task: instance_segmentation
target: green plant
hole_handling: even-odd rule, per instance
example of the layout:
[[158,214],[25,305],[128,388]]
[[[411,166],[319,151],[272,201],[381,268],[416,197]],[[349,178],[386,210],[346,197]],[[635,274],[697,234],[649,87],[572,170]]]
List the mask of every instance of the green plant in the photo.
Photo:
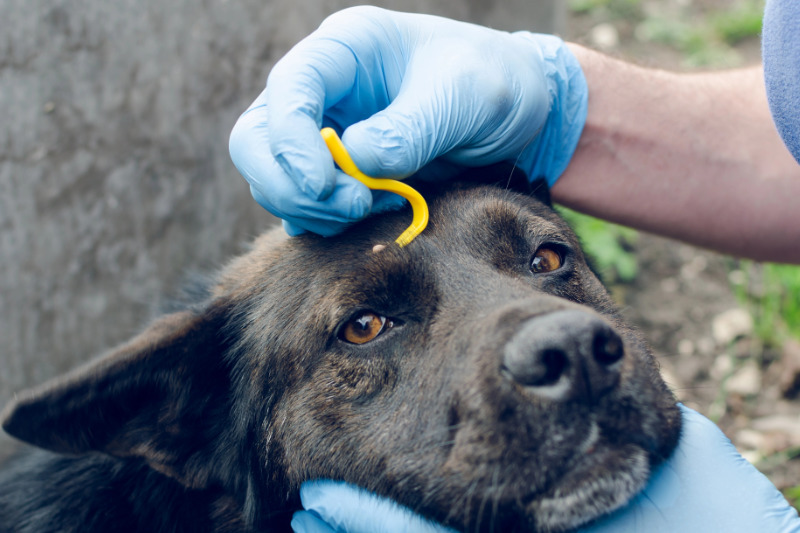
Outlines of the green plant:
[[680,51],[685,57],[684,61],[687,66],[695,67],[714,66],[719,67],[736,65],[739,60],[738,55],[729,45],[722,41],[714,29],[709,24],[692,22],[676,18],[662,17],[649,17],[640,24],[637,30],[637,34],[641,39],[666,45]]
[[739,2],[731,9],[715,13],[711,18],[711,26],[719,37],[732,46],[748,38],[757,37],[761,32],[764,2],[760,0],[744,0]]
[[618,19],[625,18],[638,18],[641,14],[641,8],[642,0],[570,0],[569,5],[569,9],[575,13],[601,13],[608,18]]
[[754,321],[754,335],[764,346],[780,346],[789,337],[800,339],[800,267],[796,266],[767,263],[763,264],[747,261],[742,261],[735,272],[739,273],[733,277],[735,294],[740,302],[751,311]]
[[704,14],[688,7],[676,10],[662,9],[651,13],[641,21],[636,30],[637,37],[643,40],[663,44],[679,51],[684,55],[686,65],[692,67],[728,67],[737,65],[741,60],[733,46],[746,39],[757,36],[760,32],[764,4],[762,0],[742,0],[725,9],[716,9]]
[[791,505],[796,508],[800,508],[800,485],[787,488],[782,491],[784,496]]
[[582,243],[584,251],[603,277],[608,281],[621,281],[626,282],[634,279],[638,271],[638,263],[635,255],[631,250],[631,246],[636,240],[638,235],[635,230],[607,222],[560,206],[558,211],[574,229]]

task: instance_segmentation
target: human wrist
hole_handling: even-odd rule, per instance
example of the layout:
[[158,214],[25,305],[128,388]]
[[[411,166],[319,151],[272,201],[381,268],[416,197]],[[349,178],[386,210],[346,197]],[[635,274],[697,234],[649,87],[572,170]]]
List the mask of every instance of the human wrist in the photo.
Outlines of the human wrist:
[[556,36],[522,31],[513,34],[535,45],[539,61],[544,72],[550,103],[550,109],[546,120],[535,139],[520,157],[516,164],[525,170],[531,181],[544,178],[551,187],[566,169],[577,146],[587,118],[588,106],[588,86],[581,64],[576,56],[563,40]]

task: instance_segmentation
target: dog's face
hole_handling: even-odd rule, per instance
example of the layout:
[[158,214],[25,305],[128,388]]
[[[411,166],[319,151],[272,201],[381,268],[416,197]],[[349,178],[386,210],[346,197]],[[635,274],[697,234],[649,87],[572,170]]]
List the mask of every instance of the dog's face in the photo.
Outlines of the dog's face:
[[192,488],[222,487],[247,521],[263,526],[282,512],[297,508],[297,490],[303,481],[323,478],[347,481],[396,500],[431,518],[463,531],[492,530],[560,531],[573,528],[621,506],[645,485],[653,466],[668,456],[676,444],[680,421],[674,399],[661,380],[648,350],[639,336],[621,321],[606,291],[588,267],[572,232],[550,208],[530,197],[488,187],[458,189],[431,197],[431,224],[413,243],[401,249],[391,242],[408,225],[409,213],[391,213],[367,220],[337,238],[309,236],[288,239],[273,231],[257,240],[249,253],[235,260],[215,279],[203,304],[162,318],[137,338],[88,368],[19,398],[6,413],[6,431],[34,444],[60,452],[100,451],[114,455],[143,457],[153,468]]

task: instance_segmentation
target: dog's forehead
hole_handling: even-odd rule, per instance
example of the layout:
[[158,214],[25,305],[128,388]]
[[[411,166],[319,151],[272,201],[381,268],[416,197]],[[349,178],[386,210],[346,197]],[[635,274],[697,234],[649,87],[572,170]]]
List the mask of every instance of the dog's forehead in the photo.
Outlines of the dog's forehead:
[[403,290],[409,279],[421,278],[433,267],[429,252],[434,247],[439,258],[443,254],[470,255],[512,247],[519,241],[537,237],[541,240],[556,238],[567,243],[577,243],[568,227],[549,207],[532,198],[493,187],[478,187],[448,191],[428,196],[431,217],[429,226],[415,241],[400,249],[393,241],[410,223],[410,213],[408,209],[376,215],[363,221],[334,237],[321,237],[310,233],[289,239],[278,229],[264,234],[253,243],[251,251],[230,264],[223,275],[218,291],[253,290],[269,280],[279,280],[283,287],[296,289],[314,287],[314,298],[343,302],[360,299],[359,289],[369,287],[374,291],[395,292]]
[[335,266],[339,272],[373,272],[403,270],[410,261],[427,258],[426,250],[435,246],[437,257],[450,252],[461,254],[475,252],[477,248],[489,250],[528,239],[543,240],[554,239],[569,244],[577,244],[575,237],[565,222],[548,206],[533,198],[494,187],[484,186],[440,192],[429,197],[430,221],[428,228],[414,241],[400,249],[393,241],[408,225],[411,219],[409,209],[380,214],[355,225],[340,235],[332,238],[309,236],[298,243],[303,262],[315,264],[323,270]]
[[534,198],[510,191],[492,187],[478,187],[459,191],[455,191],[437,198],[433,201],[431,220],[432,233],[436,233],[441,239],[450,240],[455,236],[479,236],[483,234],[494,240],[511,239],[514,232],[523,234],[559,237],[564,240],[572,240],[573,236],[568,226],[551,208]]

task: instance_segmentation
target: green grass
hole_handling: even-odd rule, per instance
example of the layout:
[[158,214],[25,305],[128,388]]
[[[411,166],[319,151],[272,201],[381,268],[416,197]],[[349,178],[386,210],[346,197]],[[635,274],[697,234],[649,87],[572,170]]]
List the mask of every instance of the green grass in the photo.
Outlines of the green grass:
[[614,22],[623,20],[636,25],[635,36],[640,40],[658,43],[676,50],[684,56],[684,63],[690,67],[730,67],[738,65],[742,60],[734,47],[741,42],[758,36],[761,30],[764,0],[738,0],[725,7],[719,7],[707,12],[691,3],[681,6],[669,6],[654,4],[644,5],[641,0],[570,0],[570,8],[573,12],[589,15],[599,22]]
[[634,279],[638,272],[638,264],[636,256],[631,249],[631,245],[636,241],[638,235],[635,230],[614,224],[558,206],[558,211],[573,228],[580,239],[585,253],[606,282],[628,282]]
[[[684,63],[691,67],[702,67],[713,66],[717,67],[734,66],[738,64],[739,56],[727,42],[727,38],[717,31],[714,25],[706,21],[699,22],[674,18],[660,18],[652,17],[644,20],[637,31],[639,37],[649,41],[659,43],[677,50],[684,56]],[[731,32],[735,31],[731,25]]]
[[796,508],[800,508],[800,484],[783,490],[783,494],[791,505]]
[[759,36],[761,31],[764,2],[760,0],[744,0],[735,4],[731,9],[713,14],[710,18],[710,24],[716,34],[729,45],[734,45],[746,39]]
[[598,11],[607,16],[615,19],[640,16],[642,0],[570,0],[569,5],[569,9],[576,13],[597,13]]
[[773,264],[763,264],[747,261],[741,261],[737,270],[741,275],[734,276],[733,288],[739,302],[751,311],[754,321],[754,335],[762,345],[770,347],[779,347],[789,338],[800,339],[800,266]]

